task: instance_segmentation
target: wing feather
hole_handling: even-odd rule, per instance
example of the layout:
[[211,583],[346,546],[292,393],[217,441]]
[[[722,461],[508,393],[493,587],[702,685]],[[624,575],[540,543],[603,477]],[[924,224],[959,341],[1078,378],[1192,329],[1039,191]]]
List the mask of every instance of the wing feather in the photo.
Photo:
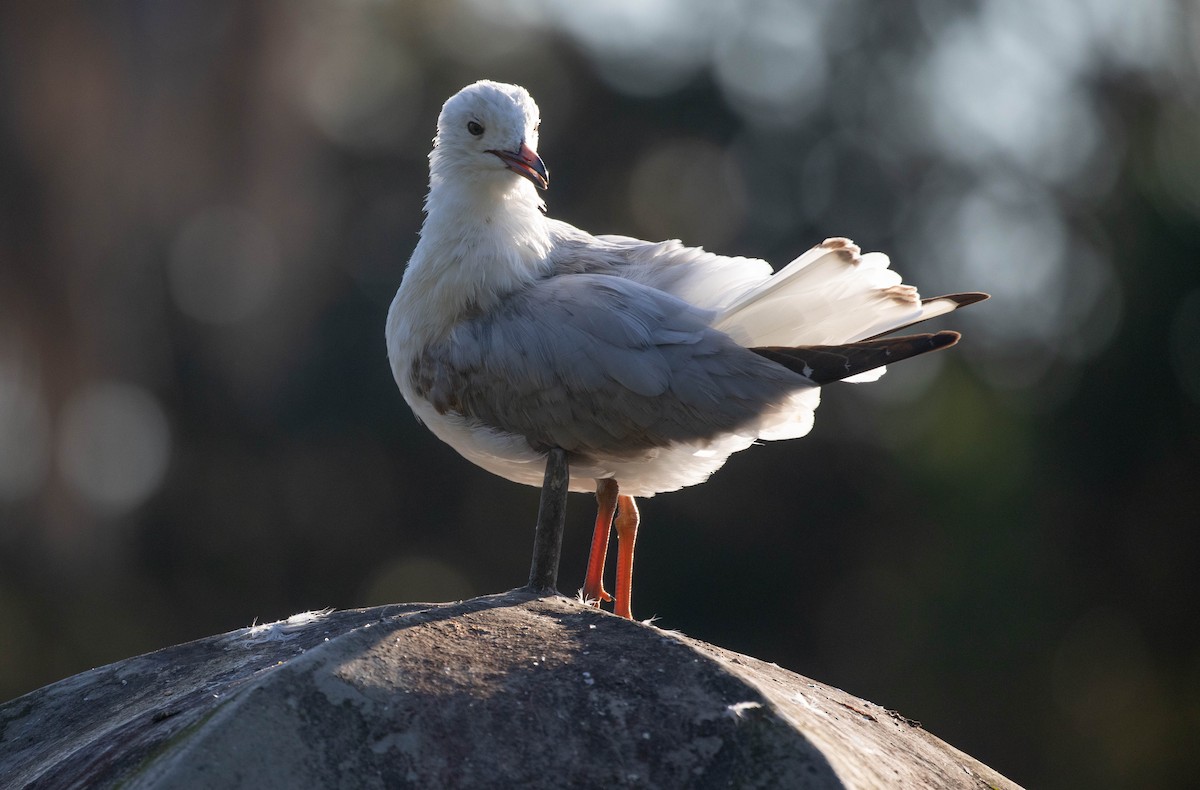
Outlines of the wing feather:
[[625,279],[598,275],[550,277],[506,298],[500,308],[459,324],[445,339],[427,348],[414,362],[413,382],[439,412],[453,411],[501,431],[521,435],[536,449],[558,446],[576,453],[631,454],[678,442],[700,442],[743,430],[753,435],[765,417],[777,413],[797,390],[813,387],[806,379],[741,346],[707,325],[713,315],[665,293]]

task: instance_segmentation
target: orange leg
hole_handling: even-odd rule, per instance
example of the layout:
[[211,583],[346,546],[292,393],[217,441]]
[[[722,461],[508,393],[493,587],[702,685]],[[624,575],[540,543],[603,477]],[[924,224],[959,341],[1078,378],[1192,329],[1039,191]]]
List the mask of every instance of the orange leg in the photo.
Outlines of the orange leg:
[[634,548],[640,516],[633,497],[621,494],[616,521],[618,544],[618,555],[615,614],[632,620],[631,607],[631,594]]
[[597,489],[596,493],[598,509],[583,592],[585,600],[594,601],[594,606],[599,608],[601,601],[612,601],[612,596],[603,588],[603,575],[606,561],[610,530],[617,507],[618,495],[618,483],[612,479],[602,479],[597,481]]

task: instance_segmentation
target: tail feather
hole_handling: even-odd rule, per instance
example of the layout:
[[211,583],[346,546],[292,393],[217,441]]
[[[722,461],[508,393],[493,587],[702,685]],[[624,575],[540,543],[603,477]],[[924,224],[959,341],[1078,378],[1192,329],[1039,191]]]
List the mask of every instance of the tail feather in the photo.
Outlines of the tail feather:
[[713,325],[745,346],[788,346],[837,343],[861,339],[919,319],[923,306],[915,289],[902,284],[901,277],[889,268],[887,256],[879,253],[861,254],[859,248],[847,239],[832,238],[809,250],[780,270],[737,297],[721,313]]
[[845,379],[908,358],[954,345],[960,338],[960,334],[952,331],[941,331],[933,334],[920,334],[869,340],[839,345],[821,345],[790,347],[755,347],[750,350],[805,377],[818,386]]
[[965,292],[928,298],[921,300],[922,308],[921,314],[916,320],[903,324],[863,339],[868,340],[878,339],[893,332],[899,331],[933,318],[990,298],[990,294],[979,292]]

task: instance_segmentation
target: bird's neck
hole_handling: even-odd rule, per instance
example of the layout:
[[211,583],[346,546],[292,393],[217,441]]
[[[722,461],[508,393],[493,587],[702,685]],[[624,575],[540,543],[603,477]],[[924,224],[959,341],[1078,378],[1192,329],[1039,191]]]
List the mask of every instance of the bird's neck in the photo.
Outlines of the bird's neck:
[[407,302],[408,310],[419,309],[432,339],[443,334],[465,315],[488,308],[507,295],[544,276],[551,263],[547,260],[551,247],[549,228],[541,210],[543,205],[532,185],[516,177],[466,184],[433,179],[426,203],[426,217],[419,242],[408,266],[397,301]]

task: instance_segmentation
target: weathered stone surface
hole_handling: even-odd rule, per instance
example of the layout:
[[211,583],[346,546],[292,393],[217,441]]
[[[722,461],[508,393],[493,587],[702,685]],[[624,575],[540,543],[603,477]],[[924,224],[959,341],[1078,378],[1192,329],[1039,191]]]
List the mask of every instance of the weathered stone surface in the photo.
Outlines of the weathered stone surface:
[[184,644],[80,674],[0,706],[0,784],[16,787],[240,788],[553,787],[842,787],[1013,788],[1014,784],[893,712],[778,667],[643,624],[623,620],[566,599],[517,591],[453,604],[414,604],[305,616]]

